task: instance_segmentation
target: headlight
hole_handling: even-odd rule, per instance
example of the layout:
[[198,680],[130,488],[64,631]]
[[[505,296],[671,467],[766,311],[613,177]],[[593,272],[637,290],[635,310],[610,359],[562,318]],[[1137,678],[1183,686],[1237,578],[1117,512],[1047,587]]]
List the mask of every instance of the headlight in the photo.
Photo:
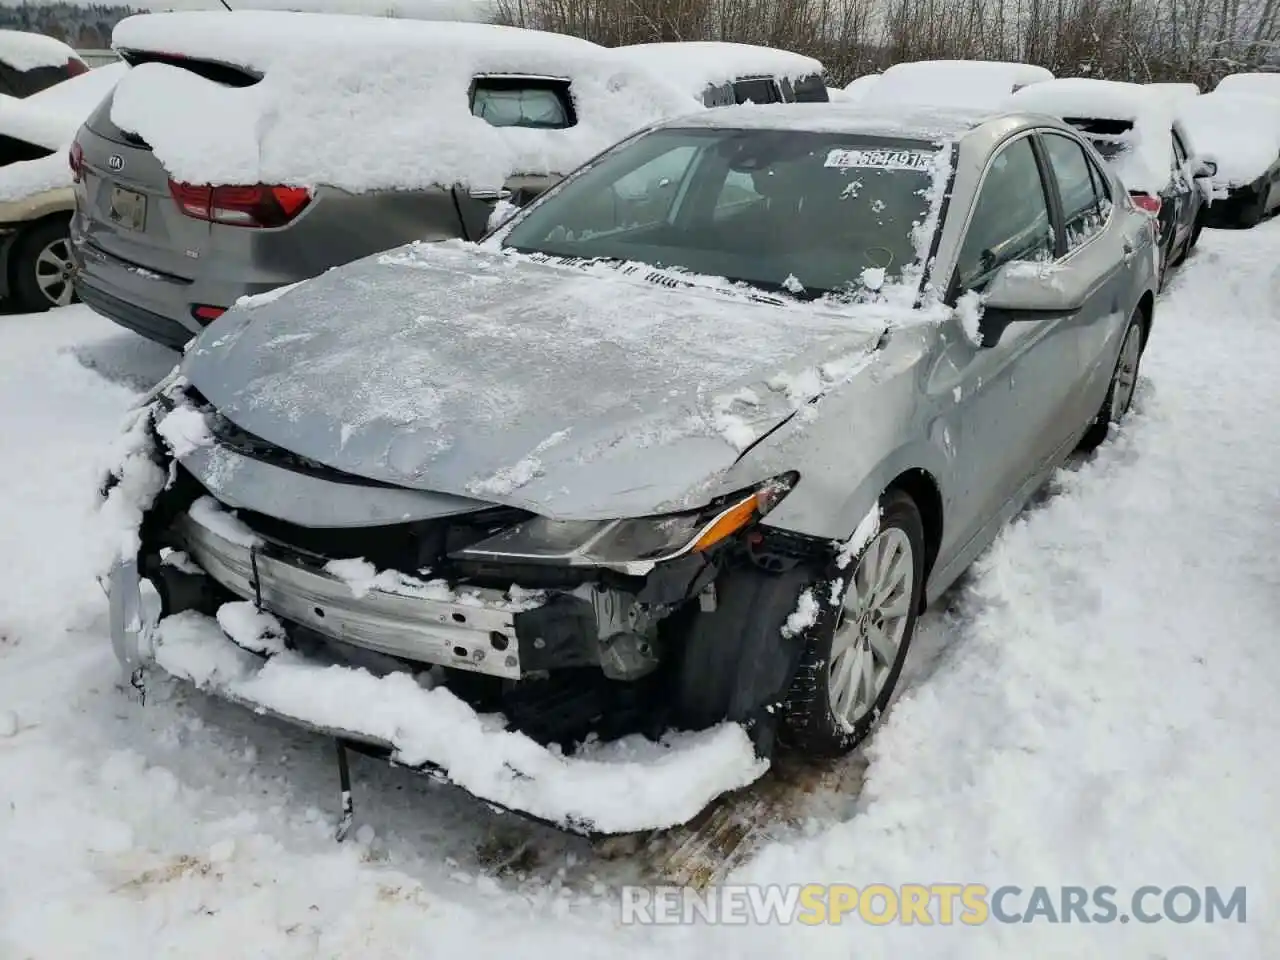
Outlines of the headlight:
[[686,513],[629,519],[594,521],[558,521],[535,517],[450,555],[458,559],[493,560],[605,567],[634,575],[645,575],[656,564],[691,552],[707,550],[770,511],[793,487],[797,476],[790,473],[745,492],[724,499],[703,510]]

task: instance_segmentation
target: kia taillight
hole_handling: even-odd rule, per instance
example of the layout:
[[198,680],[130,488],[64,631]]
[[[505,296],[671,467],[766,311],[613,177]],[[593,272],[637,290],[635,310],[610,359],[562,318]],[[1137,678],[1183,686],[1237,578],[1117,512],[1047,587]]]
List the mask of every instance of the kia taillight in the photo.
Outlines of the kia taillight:
[[72,175],[73,182],[79,183],[83,177],[85,167],[82,146],[77,142],[73,142],[69,149],[68,160]]
[[1162,205],[1161,199],[1157,196],[1141,193],[1133,193],[1130,195],[1132,201],[1137,208],[1155,217],[1159,215]]
[[274,228],[286,225],[302,212],[312,197],[307,188],[280,185],[224,186],[195,185],[170,180],[169,185],[171,193],[180,210],[187,216],[227,225],[255,228]]

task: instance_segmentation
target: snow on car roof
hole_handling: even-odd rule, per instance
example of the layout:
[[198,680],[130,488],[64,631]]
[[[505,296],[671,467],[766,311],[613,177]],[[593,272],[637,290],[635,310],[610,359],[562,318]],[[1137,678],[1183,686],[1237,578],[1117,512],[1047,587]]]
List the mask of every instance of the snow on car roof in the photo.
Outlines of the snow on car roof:
[[991,116],[991,111],[956,107],[909,106],[905,108],[867,107],[861,103],[839,100],[826,103],[809,103],[731,106],[701,112],[671,120],[667,125],[751,129],[773,129],[844,133],[936,141],[955,139]]
[[823,65],[816,59],[786,50],[748,44],[710,41],[691,41],[687,42],[660,42],[619,46],[614,50],[617,55],[638,65],[656,71],[669,80],[700,95],[707,86],[725,84],[741,78],[771,76],[795,80],[823,73]]
[[847,102],[851,102],[864,100],[879,81],[883,74],[873,73],[858,77],[845,86],[843,99]]
[[117,62],[60,82],[26,98],[0,97],[0,133],[54,151],[50,156],[12,163],[0,169],[0,202],[7,202],[50,190],[71,186],[70,170],[64,152],[87,117],[108,94],[127,66]]
[[1021,63],[963,60],[933,60],[896,64],[888,68],[871,87],[861,102],[869,104],[896,104],[909,103],[992,108],[999,106],[1015,88],[1035,84],[1053,79],[1053,74],[1045,68]]
[[1145,83],[1144,88],[1170,98],[1171,102],[1176,103],[1186,99],[1199,96],[1201,92],[1198,86],[1193,83],[1173,82]]
[[[134,15],[118,22],[112,36],[113,49],[156,52],[216,61],[264,72],[278,60],[288,60],[329,48],[352,53],[390,47],[399,51],[428,48],[433,51],[492,50],[496,56],[539,55],[544,68],[548,57],[558,54],[569,57],[606,49],[588,41],[565,35],[483,23],[417,20],[357,15],[260,10],[192,11]],[[396,70],[408,69],[413,65],[395,62]],[[378,73],[387,73],[390,57]]]
[[79,59],[74,49],[61,41],[41,34],[12,30],[0,30],[0,61],[21,72],[42,67],[65,66],[69,60]]
[[1194,153],[1215,160],[1218,169],[1213,181],[1232,188],[1249,184],[1267,171],[1280,157],[1280,100],[1252,95],[1215,91],[1178,104],[1178,112]]
[[1175,116],[1173,104],[1168,96],[1139,84],[1083,78],[1067,78],[1047,81],[1023,88],[1008,98],[1007,105],[1014,109],[1042,113],[1062,119],[1118,121],[1132,125],[1128,130],[1111,134],[1089,133],[1091,139],[1115,142],[1123,148],[1108,160],[1129,189],[1155,195],[1169,182],[1172,159],[1172,132]]
[[1280,73],[1267,73],[1256,72],[1232,74],[1222,78],[1214,88],[1214,92],[1238,94],[1251,94],[1276,98],[1280,98]]
[[[338,15],[247,11],[234,13],[177,13],[132,17],[118,24],[113,41],[118,48],[146,49],[239,64],[262,72],[263,78],[252,86],[232,88],[167,63],[143,63],[128,71],[117,87],[111,114],[114,124],[145,139],[173,177],[196,183],[272,183],[331,186],[355,192],[458,184],[486,188],[499,187],[511,174],[564,174],[642,126],[704,107],[693,95],[585,40],[509,27],[472,23],[408,21]],[[569,79],[576,123],[564,129],[494,126],[472,115],[468,93],[476,76],[511,75]]]

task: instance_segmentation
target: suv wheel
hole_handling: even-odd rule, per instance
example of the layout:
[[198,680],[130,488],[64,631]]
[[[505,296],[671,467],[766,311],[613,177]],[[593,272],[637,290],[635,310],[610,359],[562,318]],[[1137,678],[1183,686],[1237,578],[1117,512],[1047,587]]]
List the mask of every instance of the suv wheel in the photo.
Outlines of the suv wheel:
[[73,271],[67,222],[63,220],[42,221],[26,231],[16,241],[10,260],[10,288],[13,299],[20,310],[26,312],[41,312],[57,306],[66,306],[74,300],[74,292],[71,281]]

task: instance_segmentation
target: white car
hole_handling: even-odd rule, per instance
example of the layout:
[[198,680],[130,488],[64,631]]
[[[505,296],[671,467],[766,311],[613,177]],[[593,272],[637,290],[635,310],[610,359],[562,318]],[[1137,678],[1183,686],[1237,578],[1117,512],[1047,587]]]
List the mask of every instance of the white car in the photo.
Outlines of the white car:
[[1215,87],[1213,92],[1261,96],[1280,100],[1280,73],[1255,73],[1238,73],[1229,75],[1221,79]]
[[1206,224],[1217,227],[1252,227],[1280,206],[1280,99],[1257,95],[1216,91],[1179,104],[1178,113],[1194,151],[1212,156],[1216,163],[1216,173],[1212,181],[1214,200],[1206,212]]
[[27,97],[63,81],[88,72],[89,67],[72,48],[58,39],[40,34],[14,30],[0,30],[0,94],[11,97]]
[[0,95],[0,292],[23,312],[35,312],[70,303],[73,298],[71,279],[73,271],[68,238],[68,225],[75,203],[67,150],[81,124],[110,91],[125,68],[120,63],[84,73],[21,99]]

